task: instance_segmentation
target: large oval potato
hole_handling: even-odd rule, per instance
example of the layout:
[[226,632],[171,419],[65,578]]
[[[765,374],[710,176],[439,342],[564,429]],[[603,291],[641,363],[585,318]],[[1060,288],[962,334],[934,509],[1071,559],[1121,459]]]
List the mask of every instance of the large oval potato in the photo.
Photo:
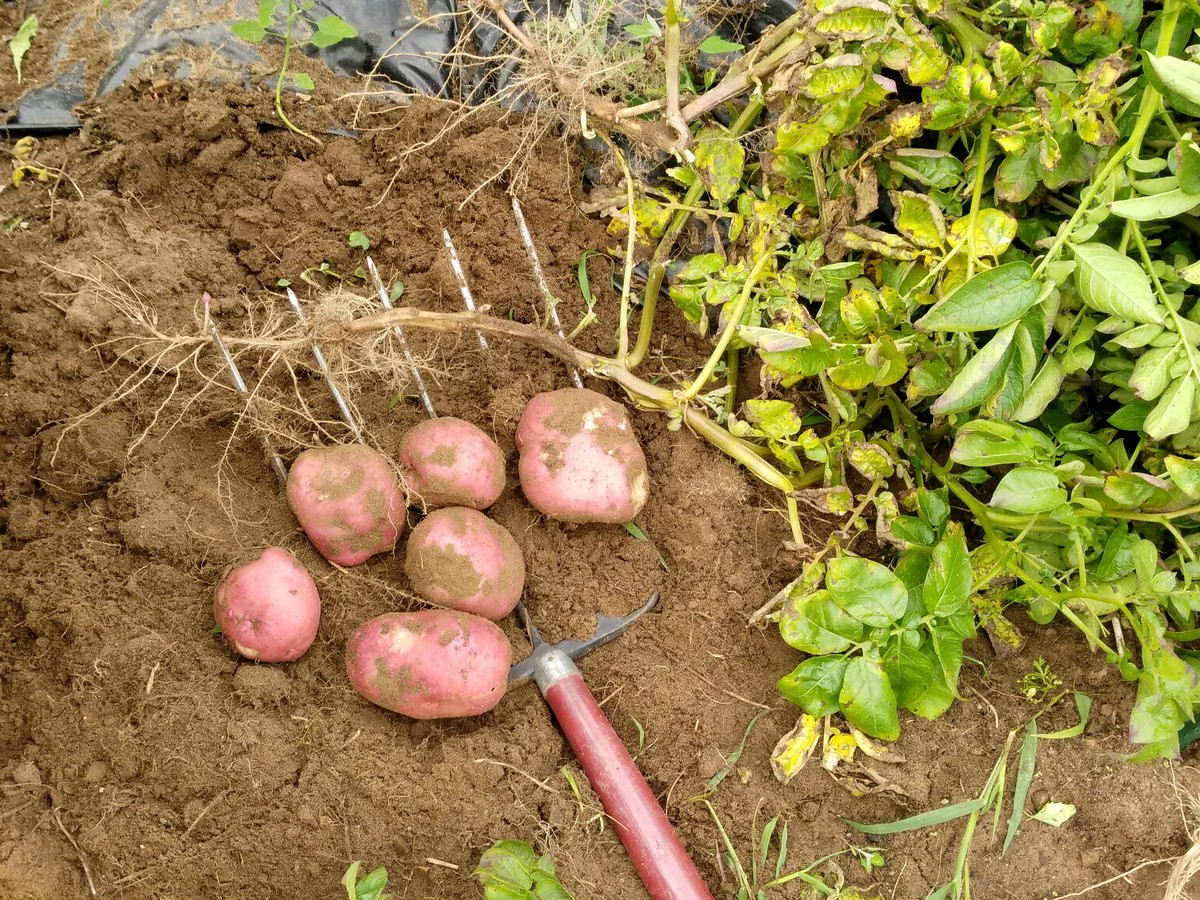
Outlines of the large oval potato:
[[535,395],[526,406],[519,423],[515,441],[520,452],[519,471],[522,490],[531,504],[550,518],[573,523],[623,523],[631,521],[643,507],[649,494],[649,479],[645,458],[624,408],[603,395],[587,389],[568,388]]
[[223,575],[217,587],[214,602],[214,615],[224,640],[243,657],[264,662],[279,662],[295,660],[308,650],[317,635],[320,616],[320,598],[316,584],[309,573],[287,549],[270,546],[251,562],[229,568]]
[[515,608],[524,588],[525,568],[520,547],[507,530],[480,512],[466,507],[451,507],[433,511],[412,530],[406,547],[405,570],[414,592],[432,603],[496,620],[503,618]]
[[315,547],[325,559],[343,566],[359,565],[373,555],[393,548],[406,522],[407,499],[390,463],[382,454],[367,446],[352,443],[303,451],[292,464],[287,483],[287,497],[294,514]]
[[405,471],[410,492],[429,509],[450,506],[463,506],[481,510],[489,507],[500,497],[505,485],[505,459],[499,447],[484,431],[468,421],[452,417],[440,417],[417,425],[403,435],[397,451],[398,459]]
[[512,654],[511,645],[502,630],[489,620],[456,611],[428,610],[404,613],[388,613],[367,621],[355,631],[347,643],[346,668],[350,683],[361,696],[380,707],[417,719],[449,718],[479,715],[493,708],[504,696]]

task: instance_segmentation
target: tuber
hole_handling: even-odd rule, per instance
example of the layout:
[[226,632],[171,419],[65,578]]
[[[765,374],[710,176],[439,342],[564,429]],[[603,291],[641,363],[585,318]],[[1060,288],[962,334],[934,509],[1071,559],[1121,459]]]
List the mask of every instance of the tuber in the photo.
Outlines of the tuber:
[[320,598],[316,584],[309,573],[287,549],[270,546],[253,561],[227,569],[217,586],[214,604],[214,615],[223,637],[236,652],[247,658],[267,662],[279,662],[295,660],[308,650],[316,637],[320,615]]
[[401,439],[398,450],[398,459],[405,472],[410,492],[422,501],[427,509],[451,506],[463,506],[481,510],[489,507],[498,499],[505,485],[505,459],[495,441],[473,423],[457,418],[443,417],[421,423],[408,431]]

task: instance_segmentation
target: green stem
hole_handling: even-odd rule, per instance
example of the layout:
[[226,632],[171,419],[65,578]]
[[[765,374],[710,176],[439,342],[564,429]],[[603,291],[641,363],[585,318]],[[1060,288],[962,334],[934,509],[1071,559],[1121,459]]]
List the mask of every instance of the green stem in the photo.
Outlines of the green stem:
[[[658,298],[665,272],[666,261],[705,189],[704,181],[697,175],[684,197],[680,209],[676,212],[658,244],[652,257],[636,343],[626,362],[628,369],[636,369],[644,360],[650,344]],[[760,93],[751,96],[746,106],[730,126],[731,136],[739,139],[754,123],[764,108],[765,102]]]
[[748,308],[752,294],[767,264],[773,260],[773,254],[769,252],[759,257],[749,274],[724,330],[714,349],[701,372],[688,388],[679,395],[679,399],[685,402],[692,399],[699,393],[712,377],[720,361],[727,349]]
[[968,218],[967,237],[968,249],[967,270],[966,277],[968,281],[973,275],[978,255],[976,249],[976,224],[981,204],[985,178],[988,166],[988,157],[993,119],[988,114],[983,120],[978,140],[975,164],[976,168],[972,194],[971,206]]
[[294,20],[299,13],[295,6],[294,0],[288,0],[288,8],[286,18],[286,29],[282,64],[278,75],[275,93],[275,107],[277,114],[288,129],[294,133],[309,139],[320,146],[321,142],[312,135],[295,125],[284,112],[282,104],[282,88],[288,69],[291,51],[293,47],[292,35]]
[[1168,299],[1154,266],[1154,262],[1150,256],[1137,222],[1130,220],[1130,232],[1161,303],[1167,310],[1175,326],[1175,330],[1188,358],[1193,378],[1200,382],[1200,364],[1197,360],[1194,349],[1190,341],[1184,339],[1180,316]]
[[725,398],[725,411],[727,420],[732,417],[736,406],[736,397],[738,385],[739,367],[739,349],[730,346],[726,354],[726,367],[728,392]]

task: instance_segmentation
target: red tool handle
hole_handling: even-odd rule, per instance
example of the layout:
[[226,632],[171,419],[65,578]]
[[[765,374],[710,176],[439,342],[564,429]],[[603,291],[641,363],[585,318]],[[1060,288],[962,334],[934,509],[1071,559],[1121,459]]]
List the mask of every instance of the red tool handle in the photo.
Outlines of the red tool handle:
[[579,673],[575,671],[554,680],[543,692],[611,820],[644,884],[653,900],[713,900],[711,894],[685,850],[651,789]]

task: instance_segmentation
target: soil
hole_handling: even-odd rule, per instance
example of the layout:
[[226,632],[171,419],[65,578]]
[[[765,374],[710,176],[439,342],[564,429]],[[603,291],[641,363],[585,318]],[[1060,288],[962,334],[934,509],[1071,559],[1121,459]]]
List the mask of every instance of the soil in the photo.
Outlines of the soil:
[[[320,148],[279,128],[264,91],[136,79],[95,105],[87,134],[40,142],[37,159],[68,171],[72,183],[26,183],[0,193],[0,221],[25,223],[0,238],[0,898],[344,897],[338,882],[351,860],[388,868],[395,898],[479,898],[470,872],[491,842],[515,837],[555,856],[564,885],[580,900],[645,896],[574,755],[534,686],[513,689],[493,711],[476,719],[415,722],[372,706],[352,692],[344,673],[344,641],[361,621],[390,610],[411,608],[399,550],[347,571],[324,564],[296,525],[257,439],[244,428],[214,351],[172,371],[169,362],[113,403],[146,355],[120,339],[132,329],[104,296],[140,296],[160,330],[196,337],[199,296],[212,294],[212,313],[230,339],[247,334],[262,303],[282,304],[276,280],[290,278],[308,303],[318,294],[297,276],[322,261],[344,274],[362,263],[347,234],[364,231],[386,279],[402,279],[406,304],[451,311],[460,303],[440,232],[452,232],[477,301],[498,315],[531,322],[542,305],[514,227],[504,178],[480,185],[523,136],[512,123],[481,116],[399,167],[396,154],[442,129],[449,111],[430,102],[380,115],[362,139],[326,138]],[[565,371],[543,355],[496,339],[482,356],[471,339],[408,335],[427,363],[438,411],[471,421],[493,434],[508,458],[508,486],[489,514],[515,535],[527,562],[526,605],[548,639],[587,636],[596,612],[626,614],[659,588],[663,603],[622,637],[581,661],[586,676],[718,898],[736,895],[729,871],[717,862],[720,833],[700,797],[746,736],[744,750],[708,799],[748,867],[754,834],[773,815],[789,822],[787,872],[850,846],[881,846],[887,865],[868,875],[851,856],[838,857],[848,884],[877,887],[883,897],[918,900],[950,878],[963,823],[868,841],[843,821],[879,822],[976,796],[1009,736],[1035,709],[1019,692],[1020,680],[1042,656],[1064,684],[1093,698],[1092,717],[1083,737],[1042,744],[1033,792],[1079,809],[1060,829],[1028,820],[1004,857],[982,822],[972,847],[972,895],[993,900],[1059,897],[1185,851],[1200,783],[1191,750],[1180,763],[1132,764],[1124,728],[1134,692],[1069,626],[1018,622],[1030,639],[1019,653],[999,659],[984,639],[969,645],[962,700],[938,722],[903,717],[903,765],[871,763],[909,795],[853,798],[814,762],[785,787],[771,775],[770,749],[797,719],[774,686],[799,660],[772,629],[747,628],[747,618],[798,571],[774,497],[715,451],[654,413],[631,413],[653,477],[639,541],[618,526],[567,526],[538,516],[517,488],[513,433],[522,406],[536,392],[568,384]],[[299,662],[270,667],[239,661],[213,632],[213,588],[227,566],[274,543],[292,549],[317,577],[325,606],[317,642]],[[582,253],[609,245],[604,223],[578,212],[580,162],[562,142],[542,141],[535,147],[520,199],[568,328],[582,313],[572,276]],[[415,400],[379,377],[357,396],[367,434],[385,450],[423,415]],[[665,310],[647,374],[695,370],[707,347]],[[617,304],[598,261],[592,264],[600,320],[578,339],[585,349],[610,352]],[[1168,865],[1155,864],[1087,893],[1094,900],[1159,896]],[[318,131],[347,111],[336,103],[293,110],[300,125]],[[350,437],[328,423],[280,446],[289,459],[303,444]],[[332,420],[317,374],[305,367],[298,388]],[[1064,701],[1043,722],[1043,732],[1074,724]],[[514,622],[504,622],[519,658],[529,645]],[[799,879],[767,896],[804,897]]]

